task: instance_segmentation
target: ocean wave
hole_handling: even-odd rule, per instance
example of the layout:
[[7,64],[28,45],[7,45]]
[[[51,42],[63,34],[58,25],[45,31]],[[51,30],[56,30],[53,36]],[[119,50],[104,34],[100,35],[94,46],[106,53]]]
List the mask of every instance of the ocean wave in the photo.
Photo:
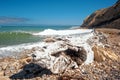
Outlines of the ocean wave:
[[69,30],[59,30],[49,29],[45,29],[44,31],[36,33],[33,33],[33,35],[71,35],[75,34],[88,33],[94,31],[91,29],[83,29]]
[[0,47],[3,46],[13,45],[18,44],[26,43],[37,42],[41,40],[41,37],[39,37],[32,35],[32,32],[20,31],[14,31],[10,32],[0,32]]
[[81,27],[79,26],[73,26],[69,29],[79,29]]

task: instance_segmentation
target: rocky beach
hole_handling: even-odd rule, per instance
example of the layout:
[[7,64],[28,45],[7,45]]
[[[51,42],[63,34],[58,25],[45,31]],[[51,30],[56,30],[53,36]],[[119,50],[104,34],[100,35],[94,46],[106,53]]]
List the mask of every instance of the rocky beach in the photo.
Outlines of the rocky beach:
[[[63,30],[56,30],[48,29],[38,33],[33,33],[32,36],[40,36],[44,36],[44,39],[40,42],[32,43],[32,44],[12,46],[4,47],[0,48],[0,80],[120,80],[120,0],[118,0],[114,5],[107,8],[101,9],[96,11],[86,18],[80,28],[75,29]],[[29,35],[31,36],[30,34],[26,34],[24,35]]]
[[0,75],[1,80],[18,79],[40,80],[46,80],[44,79],[51,80],[99,80],[104,80],[108,79],[113,80],[119,80],[120,78],[120,70],[119,66],[120,64],[119,57],[120,59],[120,54],[119,50],[120,46],[116,41],[114,44],[114,39],[118,39],[119,40],[120,31],[116,29],[114,33],[113,31],[106,29],[96,29],[94,30],[88,30],[88,32],[75,35],[63,36],[60,37],[56,36],[52,37],[48,36],[45,38],[43,44],[42,42],[40,46],[33,47],[32,49],[26,49],[22,51],[19,53],[19,57],[15,58],[16,57],[5,57],[1,59],[0,60]]

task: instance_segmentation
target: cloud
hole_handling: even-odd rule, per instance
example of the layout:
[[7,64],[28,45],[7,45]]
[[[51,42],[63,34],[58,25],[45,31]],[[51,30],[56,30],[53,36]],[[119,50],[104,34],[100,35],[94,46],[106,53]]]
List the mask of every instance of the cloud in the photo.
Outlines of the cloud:
[[29,21],[29,19],[25,18],[13,17],[0,16],[0,24],[11,23],[17,23]]

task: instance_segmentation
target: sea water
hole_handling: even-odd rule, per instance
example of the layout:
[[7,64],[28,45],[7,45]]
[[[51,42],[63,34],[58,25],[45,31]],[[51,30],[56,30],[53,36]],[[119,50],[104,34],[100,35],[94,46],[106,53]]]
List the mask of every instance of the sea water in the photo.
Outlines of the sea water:
[[[4,47],[8,46],[22,44],[27,43],[31,43],[40,42],[44,37],[42,36],[38,36],[32,34],[37,34],[43,31],[50,30],[48,29],[55,30],[62,30],[69,29],[73,26],[69,25],[62,26],[60,25],[41,25],[39,26],[0,26],[0,47]],[[50,34],[49,32],[48,34]]]

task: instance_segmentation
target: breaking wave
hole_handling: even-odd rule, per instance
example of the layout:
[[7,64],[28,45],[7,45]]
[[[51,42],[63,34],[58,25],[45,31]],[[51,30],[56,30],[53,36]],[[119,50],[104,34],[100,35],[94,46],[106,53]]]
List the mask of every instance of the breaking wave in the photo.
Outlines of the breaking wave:
[[44,31],[36,33],[33,33],[33,35],[71,35],[75,34],[88,33],[92,32],[92,29],[84,29],[70,30],[59,30],[49,29],[45,29]]

